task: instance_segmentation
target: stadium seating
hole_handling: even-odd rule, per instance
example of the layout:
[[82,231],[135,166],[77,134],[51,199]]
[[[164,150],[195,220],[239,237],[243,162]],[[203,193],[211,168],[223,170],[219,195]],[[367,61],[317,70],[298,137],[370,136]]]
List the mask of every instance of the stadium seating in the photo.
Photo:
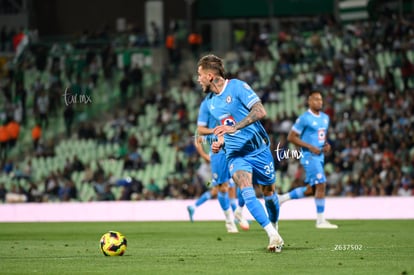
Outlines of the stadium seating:
[[[170,136],[163,134],[163,128],[157,122],[158,110],[160,106],[147,104],[142,115],[138,116],[138,123],[126,129],[128,135],[135,134],[141,145],[137,150],[145,161],[149,161],[153,146],[161,153],[162,160],[161,164],[147,165],[144,169],[136,170],[123,170],[123,160],[115,158],[121,145],[110,141],[116,136],[116,130],[109,121],[101,121],[108,143],[99,143],[95,140],[84,140],[73,137],[69,139],[63,137],[65,129],[62,116],[51,116],[50,125],[45,134],[45,140],[53,140],[57,141],[54,147],[54,156],[41,157],[37,158],[27,157],[21,160],[21,156],[25,154],[31,146],[30,131],[29,127],[23,127],[18,147],[12,154],[20,159],[18,163],[21,168],[31,160],[33,169],[33,180],[39,183],[39,188],[44,188],[42,183],[51,172],[63,171],[67,159],[77,155],[84,164],[89,164],[95,172],[99,162],[106,174],[111,174],[116,178],[129,176],[139,178],[145,185],[153,178],[160,187],[164,187],[168,176],[175,175],[175,165],[176,157],[180,156],[186,161],[183,153],[175,145],[171,145]],[[302,72],[314,85],[316,76],[315,67],[317,63],[323,63],[330,67],[334,66],[331,60],[325,61],[315,49],[312,43],[312,33],[301,33],[304,42],[292,43],[291,47],[298,47],[303,55],[296,63],[290,64],[293,74],[281,78],[281,91],[277,91],[277,101],[271,101],[264,103],[270,119],[277,118],[294,117],[301,113],[305,110],[305,99],[300,90],[298,74]],[[77,122],[88,121],[103,114],[115,114],[113,103],[119,101],[119,91],[117,83],[113,88],[103,81],[98,83],[94,93],[99,96],[93,97],[94,103],[84,110],[83,114],[77,117]],[[239,53],[248,61],[255,65],[260,77],[258,82],[251,84],[256,91],[268,86],[271,78],[278,74],[278,63],[281,58],[281,51],[276,40],[272,40],[268,47],[271,58],[266,58],[259,60],[254,60],[254,55],[246,51]],[[374,52],[380,76],[384,78],[387,70],[391,69],[398,89],[403,90],[403,84],[400,67],[396,65],[397,54],[391,49],[378,45]],[[200,94],[193,91],[184,91],[179,85],[175,83],[168,88],[167,93],[173,104],[184,103],[191,123],[196,121],[200,99]],[[337,53],[343,51],[347,55],[361,43],[361,38],[353,36],[348,40],[338,33],[332,33],[328,36],[322,31],[313,33],[319,35],[322,48],[324,51],[329,47],[328,38]],[[94,197],[93,185],[82,182],[86,173],[74,171],[71,175],[71,179],[75,182],[81,201],[87,201]],[[356,112],[364,110],[369,98],[363,96],[346,97],[340,102],[346,108],[353,107]],[[32,69],[25,73],[25,86],[30,87],[39,76],[46,83],[50,76],[46,73],[41,74]],[[227,70],[235,75],[241,67],[236,53],[232,52],[227,55]],[[4,182],[7,188],[14,184],[28,185],[25,180],[17,179],[12,175],[0,173],[0,182]],[[147,70],[144,76],[144,87],[150,87],[158,81],[159,76]],[[165,131],[170,132],[180,128],[180,122],[175,113],[174,118],[165,127]],[[290,179],[286,177],[281,177],[280,184],[282,190],[287,191],[290,186]],[[353,121],[352,126],[358,133],[362,128],[362,122]],[[406,52],[409,59],[414,63],[414,51],[410,50]],[[118,83],[122,76],[122,72],[117,72],[113,82]],[[112,188],[117,198],[120,194],[121,188]],[[28,97],[28,104],[33,106],[32,97]],[[333,169],[328,162],[326,169]],[[191,132],[195,126],[191,124],[191,129],[186,129]],[[414,86],[412,78],[408,84]],[[34,121],[30,119],[29,126]],[[365,76],[359,76],[361,80]],[[67,85],[67,79],[63,78]]]

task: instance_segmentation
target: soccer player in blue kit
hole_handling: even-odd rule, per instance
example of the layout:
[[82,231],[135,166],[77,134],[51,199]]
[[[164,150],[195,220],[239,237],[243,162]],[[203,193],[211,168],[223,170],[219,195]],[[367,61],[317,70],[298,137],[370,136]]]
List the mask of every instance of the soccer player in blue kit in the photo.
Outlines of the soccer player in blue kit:
[[230,174],[227,163],[226,157],[223,151],[216,153],[212,153],[206,154],[202,147],[202,143],[212,144],[217,139],[213,134],[213,130],[217,124],[216,120],[210,115],[205,100],[203,100],[200,107],[197,125],[197,132],[203,134],[200,136],[196,135],[195,140],[195,145],[201,157],[211,164],[212,180],[211,185],[213,186],[211,190],[205,192],[194,204],[187,207],[191,221],[193,221],[193,216],[196,208],[216,194],[219,202],[219,203],[224,213],[226,222],[225,224],[226,228],[229,233],[237,233],[238,230],[235,224],[231,210],[234,210],[234,215],[240,226],[244,230],[249,230],[249,223],[244,218],[242,214],[244,203],[241,199],[238,207],[233,205],[229,195],[230,187]]
[[[225,152],[232,178],[240,188],[241,195],[250,213],[266,232],[269,238],[268,251],[273,252],[282,252],[283,240],[278,231],[277,225],[279,214],[279,204],[278,197],[275,191],[275,173],[273,159],[269,146],[269,138],[260,121],[266,115],[266,111],[257,95],[248,84],[237,79],[226,79],[223,61],[217,56],[210,54],[201,58],[198,62],[198,81],[205,93],[210,92],[205,99],[210,114],[221,124],[214,128],[213,132],[219,139],[212,144],[212,151],[216,153],[221,150]],[[256,196],[253,183],[257,184],[261,187],[264,197],[267,213]]]
[[308,103],[309,109],[298,118],[292,128],[288,135],[288,140],[297,146],[301,147],[302,156],[299,162],[303,165],[306,175],[305,182],[306,186],[296,188],[287,193],[280,196],[279,199],[281,204],[291,199],[299,199],[314,193],[315,197],[315,202],[317,215],[316,228],[327,229],[336,229],[338,226],[329,222],[324,218],[325,202],[325,195],[326,177],[324,171],[324,154],[330,151],[331,147],[327,140],[327,132],[329,125],[329,116],[322,111],[323,101],[320,91],[312,91],[308,97]]

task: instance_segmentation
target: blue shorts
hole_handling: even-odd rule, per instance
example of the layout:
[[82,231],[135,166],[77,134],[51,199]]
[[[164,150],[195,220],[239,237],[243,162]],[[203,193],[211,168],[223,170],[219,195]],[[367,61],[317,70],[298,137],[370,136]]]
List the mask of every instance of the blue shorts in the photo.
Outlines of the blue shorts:
[[230,173],[229,171],[226,157],[224,153],[219,153],[215,154],[210,154],[210,163],[212,175],[212,183],[211,181],[212,186],[216,186],[223,183],[228,182],[229,182],[230,178]]
[[310,185],[313,186],[316,184],[321,184],[326,182],[326,178],[324,170],[324,159],[319,156],[316,156],[309,154],[306,155],[305,154],[301,160],[301,163],[303,166],[306,174],[305,183]]
[[238,157],[235,156],[228,160],[230,172],[232,176],[235,172],[240,170],[245,171],[252,173],[253,179],[253,183],[256,183],[260,185],[273,185],[276,181],[276,176],[274,168],[274,161],[270,150],[267,146],[264,150],[260,152],[259,150],[252,152],[251,154]]

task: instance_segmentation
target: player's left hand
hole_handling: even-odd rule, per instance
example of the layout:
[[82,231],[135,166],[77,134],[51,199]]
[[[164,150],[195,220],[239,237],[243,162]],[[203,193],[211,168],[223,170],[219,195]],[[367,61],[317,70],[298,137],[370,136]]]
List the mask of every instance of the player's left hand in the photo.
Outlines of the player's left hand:
[[218,153],[223,146],[224,144],[224,137],[222,136],[218,136],[217,141],[213,142],[211,148],[212,148],[212,152],[214,153]]
[[213,154],[214,153],[218,153],[222,147],[224,145],[220,142],[216,141],[214,142],[213,142],[211,146]]
[[331,151],[331,147],[329,143],[326,142],[323,148],[323,152],[325,153],[329,153]]
[[236,132],[236,128],[233,126],[223,125],[221,125],[214,128],[214,134],[217,136],[223,136],[225,134],[231,134]]

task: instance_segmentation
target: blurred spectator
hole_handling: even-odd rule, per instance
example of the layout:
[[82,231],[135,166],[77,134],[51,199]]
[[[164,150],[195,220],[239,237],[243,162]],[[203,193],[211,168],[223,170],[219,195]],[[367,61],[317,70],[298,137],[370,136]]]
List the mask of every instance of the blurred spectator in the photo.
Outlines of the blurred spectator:
[[404,54],[403,57],[401,67],[401,74],[405,90],[410,88],[409,83],[410,80],[414,80],[414,66],[410,60],[408,58],[406,54]]
[[122,189],[120,200],[131,200],[133,196],[134,197],[136,201],[142,193],[143,189],[143,185],[141,181],[137,179],[129,177],[125,177],[127,178],[123,178],[116,181],[116,185],[117,187],[121,187]]
[[127,73],[124,73],[124,75],[119,84],[119,88],[121,100],[121,102],[124,106],[127,102],[127,98],[128,98],[129,87],[131,82],[129,77]]
[[149,183],[145,186],[144,191],[144,196],[146,200],[155,200],[160,198],[161,192],[160,188],[158,186],[153,178],[151,178]]
[[28,200],[26,201],[31,202],[42,202],[43,200],[43,194],[41,190],[39,190],[38,185],[34,182],[29,182],[29,187],[27,191]]
[[98,200],[103,201],[112,201],[116,200],[115,196],[112,191],[110,185],[105,185],[104,187],[104,191],[103,193],[99,195]]
[[150,163],[154,165],[155,164],[161,164],[162,160],[161,162],[161,157],[158,151],[157,151],[156,147],[153,147],[152,150],[150,159]]
[[6,194],[6,195],[5,199],[6,203],[22,203],[27,202],[27,195],[25,194],[25,190],[19,185],[14,184],[11,188]]
[[42,129],[40,123],[36,123],[34,127],[33,127],[31,132],[33,147],[36,150],[38,148],[39,142],[42,136]]
[[112,194],[111,186],[104,176],[103,173],[97,173],[96,178],[93,183],[93,187],[95,192],[96,198],[96,200],[101,201],[110,201],[115,200],[115,197],[113,193]]
[[8,123],[7,122],[6,127],[8,134],[9,138],[8,145],[9,149],[13,149],[15,146],[19,137],[20,131],[20,124],[16,121],[14,119],[10,119]]
[[9,135],[9,134],[7,130],[6,124],[2,124],[4,123],[0,124],[0,165],[3,165],[5,162],[7,158],[8,153]]
[[0,200],[1,202],[5,202],[6,198],[7,190],[5,187],[5,184],[4,183],[0,183]]
[[45,200],[48,201],[56,201],[58,198],[60,188],[61,184],[57,174],[55,173],[51,173],[46,179],[44,183],[44,188]]
[[[132,85],[133,90],[133,94],[137,93],[139,96],[143,96],[143,72],[141,67],[137,64],[135,64],[132,69],[130,73],[130,82]],[[120,84],[121,86],[126,84]],[[128,89],[128,88],[129,87],[125,88]]]
[[66,180],[63,186],[61,186],[58,193],[60,201],[68,201],[77,200],[78,198],[78,192],[77,188],[75,184],[72,180]]
[[85,168],[84,165],[77,155],[76,154],[73,158],[73,160],[71,164],[71,167],[73,171],[75,171],[79,172],[84,171]]
[[88,139],[95,139],[96,137],[96,132],[95,127],[93,123],[85,122],[83,124],[82,122],[78,129],[78,138],[87,140]]
[[129,151],[133,151],[137,150],[139,146],[139,142],[135,134],[131,134],[128,139],[128,149]]
[[74,110],[72,104],[69,104],[69,105],[65,107],[65,109],[63,113],[64,120],[66,132],[66,137],[69,138],[71,137],[72,131],[72,125],[74,121]]
[[178,173],[183,173],[185,170],[184,165],[179,155],[177,153],[175,161],[175,172]]
[[14,164],[12,160],[10,159],[8,159],[5,164],[4,163],[3,169],[2,169],[5,174],[9,174],[13,172],[14,168]]
[[155,22],[153,21],[151,21],[150,26],[151,26],[152,34],[151,33],[152,39],[151,38],[152,44],[153,47],[158,47],[160,45],[161,41],[161,32],[159,28]]
[[189,45],[194,58],[197,58],[199,53],[200,47],[202,44],[202,36],[198,33],[193,31],[193,32],[190,33],[188,37],[188,43]]
[[94,177],[94,172],[89,164],[86,164],[86,165],[83,175],[82,183],[91,183],[93,181]]
[[177,76],[180,63],[181,63],[181,53],[179,48],[177,44],[178,44],[175,31],[174,30],[170,30],[166,37],[165,42],[165,46],[167,50],[169,59],[169,63],[172,67],[173,76]]
[[404,175],[401,180],[401,182],[398,189],[398,196],[412,196],[413,194],[413,189],[412,180],[408,175]]
[[27,90],[25,89],[22,81],[18,81],[16,84],[16,97],[17,101],[20,105],[22,109],[22,118],[21,123],[24,124],[26,123],[27,109],[26,103],[27,99]]
[[127,170],[137,169],[137,170],[146,168],[145,167],[145,163],[140,153],[135,150],[127,153],[124,160],[124,169]]
[[46,91],[42,90],[39,95],[36,102],[36,111],[38,120],[42,128],[46,129],[48,125],[49,121],[49,116],[48,118],[49,110],[49,97]]
[[89,74],[91,81],[93,85],[92,89],[96,87],[98,81],[99,71],[100,68],[99,67],[98,62],[96,57],[93,57],[89,64]]

